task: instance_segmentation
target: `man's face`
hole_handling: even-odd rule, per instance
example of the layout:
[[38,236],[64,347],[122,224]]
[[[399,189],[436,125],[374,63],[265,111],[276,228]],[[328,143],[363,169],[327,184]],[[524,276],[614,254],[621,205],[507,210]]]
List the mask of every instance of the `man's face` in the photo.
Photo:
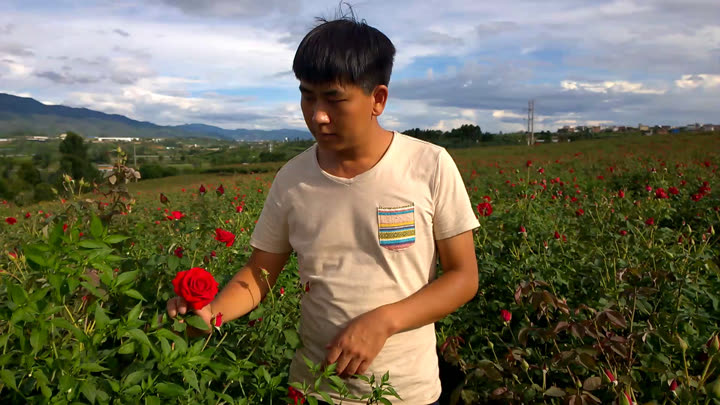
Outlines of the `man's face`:
[[352,149],[367,139],[367,133],[374,118],[373,114],[374,96],[366,94],[360,87],[353,85],[344,85],[339,83],[313,84],[301,81],[300,85],[301,97],[301,108],[308,128],[321,148],[337,151]]

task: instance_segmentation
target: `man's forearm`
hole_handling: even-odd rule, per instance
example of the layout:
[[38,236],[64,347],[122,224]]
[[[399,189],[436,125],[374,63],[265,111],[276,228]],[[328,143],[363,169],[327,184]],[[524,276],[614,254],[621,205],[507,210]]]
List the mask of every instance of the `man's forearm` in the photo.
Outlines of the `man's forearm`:
[[223,322],[229,321],[240,317],[252,311],[269,291],[268,282],[270,286],[274,285],[277,278],[269,275],[266,280],[261,269],[246,266],[241,269],[221,291],[210,304],[213,315],[223,313]]
[[377,308],[384,316],[388,323],[390,335],[423,326],[438,321],[458,308],[473,298],[477,291],[478,285],[477,271],[470,272],[466,271],[448,271],[434,281],[412,295],[398,302]]

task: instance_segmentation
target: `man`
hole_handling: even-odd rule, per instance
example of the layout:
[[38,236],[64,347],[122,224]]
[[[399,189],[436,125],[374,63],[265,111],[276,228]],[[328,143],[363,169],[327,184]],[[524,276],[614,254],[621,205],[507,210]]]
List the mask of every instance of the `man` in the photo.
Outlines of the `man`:
[[[386,105],[395,47],[383,33],[365,24],[346,18],[322,23],[307,34],[298,47],[292,67],[300,82],[301,106],[306,123],[317,143],[287,163],[277,174],[249,243],[254,249],[249,260],[211,304],[195,312],[209,323],[213,314],[222,313],[224,321],[235,319],[251,311],[269,290],[261,275],[265,268],[272,286],[293,250],[297,255],[301,282],[310,286],[301,303],[300,333],[303,347],[297,351],[290,370],[290,382],[314,381],[301,356],[305,356],[316,363],[337,364],[336,372],[342,377],[361,374],[381,376],[389,370],[391,383],[403,400],[393,400],[393,404],[432,404],[438,400],[441,392],[434,324],[476,295],[478,278],[472,230],[479,226],[457,167],[443,148],[384,129],[377,122]],[[370,388],[361,379],[347,378],[346,383],[353,394],[360,396]],[[170,317],[188,310],[185,302],[177,296],[167,304]],[[444,273],[436,279],[436,260],[438,256]]]

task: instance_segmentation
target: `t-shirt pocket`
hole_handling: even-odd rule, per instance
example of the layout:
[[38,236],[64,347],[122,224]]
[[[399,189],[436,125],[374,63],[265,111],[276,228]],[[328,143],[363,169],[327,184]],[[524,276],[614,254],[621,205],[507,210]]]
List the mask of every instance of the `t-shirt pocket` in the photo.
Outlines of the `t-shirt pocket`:
[[389,250],[396,251],[407,249],[415,243],[415,229],[414,204],[397,207],[377,207],[378,227],[378,236],[380,246]]

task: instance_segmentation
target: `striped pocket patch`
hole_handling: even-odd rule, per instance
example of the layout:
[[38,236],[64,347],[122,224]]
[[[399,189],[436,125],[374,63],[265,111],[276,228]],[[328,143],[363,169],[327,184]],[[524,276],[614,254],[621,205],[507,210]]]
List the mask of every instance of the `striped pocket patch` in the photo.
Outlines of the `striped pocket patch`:
[[414,244],[415,238],[414,204],[398,207],[378,207],[378,217],[379,239],[380,246],[390,250],[402,250]]

